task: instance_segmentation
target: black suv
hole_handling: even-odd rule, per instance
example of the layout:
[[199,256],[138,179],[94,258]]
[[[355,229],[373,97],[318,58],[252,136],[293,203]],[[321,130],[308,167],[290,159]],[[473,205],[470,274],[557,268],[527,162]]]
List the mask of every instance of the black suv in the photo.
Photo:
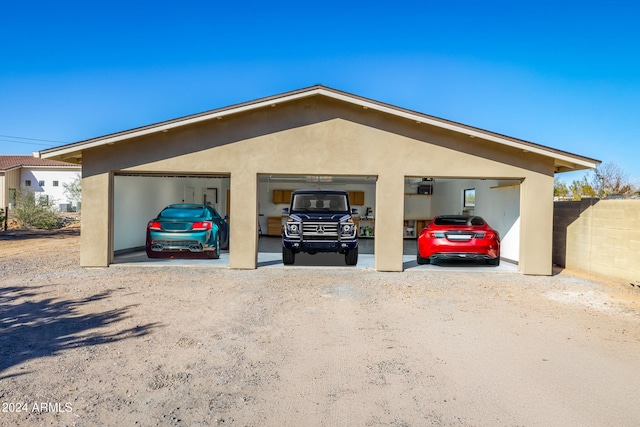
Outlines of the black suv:
[[351,209],[348,192],[340,190],[296,190],[292,194],[289,208],[283,209],[283,213],[288,215],[287,221],[283,228],[282,238],[283,246],[283,263],[288,266],[295,263],[295,254],[301,252],[312,254],[319,252],[334,252],[344,254],[346,265],[357,265],[358,251],[357,228],[352,216],[358,214],[357,209]]

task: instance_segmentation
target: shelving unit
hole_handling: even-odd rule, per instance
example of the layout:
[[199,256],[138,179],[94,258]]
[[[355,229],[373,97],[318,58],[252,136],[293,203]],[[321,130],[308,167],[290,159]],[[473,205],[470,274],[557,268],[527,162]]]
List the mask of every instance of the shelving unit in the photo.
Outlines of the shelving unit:
[[375,219],[371,218],[362,218],[357,221],[357,225],[359,232],[359,238],[373,238],[375,234]]
[[405,218],[404,222],[403,233],[403,238],[408,239],[412,239],[416,238],[422,229],[429,223],[430,219],[409,219]]
[[430,199],[432,196],[432,188],[430,194],[410,193],[405,193],[405,214],[403,230],[403,239],[413,239],[417,238],[420,232],[430,221]]

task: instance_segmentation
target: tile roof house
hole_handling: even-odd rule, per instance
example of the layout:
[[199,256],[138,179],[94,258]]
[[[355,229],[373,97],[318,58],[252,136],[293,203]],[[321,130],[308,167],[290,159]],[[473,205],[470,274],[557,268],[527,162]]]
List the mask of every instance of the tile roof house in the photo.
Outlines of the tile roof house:
[[56,202],[62,210],[66,210],[75,204],[68,200],[64,190],[64,185],[73,182],[81,173],[81,166],[61,161],[40,158],[28,155],[0,155],[0,208],[14,208],[16,192],[21,188],[36,192],[43,197],[48,197]]

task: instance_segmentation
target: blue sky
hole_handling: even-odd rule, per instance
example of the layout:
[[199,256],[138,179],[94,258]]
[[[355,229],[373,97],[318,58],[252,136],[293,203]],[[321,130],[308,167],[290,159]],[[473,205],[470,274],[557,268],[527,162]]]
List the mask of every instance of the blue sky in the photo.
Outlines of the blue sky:
[[[0,154],[22,154],[322,83],[347,92],[582,155],[615,163],[640,183],[640,7],[633,1],[410,1],[256,1],[234,2],[204,1],[109,1],[0,1]],[[568,182],[583,174],[563,174],[560,178]]]

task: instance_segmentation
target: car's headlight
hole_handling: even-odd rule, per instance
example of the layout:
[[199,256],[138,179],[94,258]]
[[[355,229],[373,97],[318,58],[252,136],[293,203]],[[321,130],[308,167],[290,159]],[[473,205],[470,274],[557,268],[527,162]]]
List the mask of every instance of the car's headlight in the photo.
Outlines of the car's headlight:
[[299,234],[300,231],[300,227],[298,223],[288,223],[287,226],[287,230],[288,234]]
[[343,224],[342,227],[342,234],[351,234],[353,233],[354,225],[355,224]]

